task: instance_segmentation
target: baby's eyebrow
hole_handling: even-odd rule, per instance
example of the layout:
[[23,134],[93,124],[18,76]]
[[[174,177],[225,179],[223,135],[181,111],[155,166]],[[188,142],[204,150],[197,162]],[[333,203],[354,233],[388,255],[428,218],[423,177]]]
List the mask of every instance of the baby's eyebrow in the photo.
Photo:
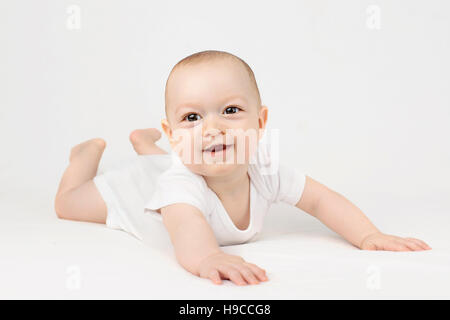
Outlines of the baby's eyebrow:
[[223,102],[225,103],[232,100],[238,99],[243,100],[243,102],[247,103],[247,99],[245,98],[246,97],[238,94],[236,95],[232,95],[225,98]]
[[[177,106],[175,110],[175,114],[181,113],[180,112],[181,110],[186,109],[199,109],[201,108],[201,104],[196,102],[185,102],[187,103],[183,103]],[[247,99],[244,96],[237,94],[233,95],[230,95],[223,99],[222,103],[224,104],[230,101],[239,99],[243,101],[245,103],[247,103]]]
[[181,110],[186,109],[195,109],[200,108],[200,104],[194,103],[184,103],[176,107],[175,112],[175,114],[178,114]]

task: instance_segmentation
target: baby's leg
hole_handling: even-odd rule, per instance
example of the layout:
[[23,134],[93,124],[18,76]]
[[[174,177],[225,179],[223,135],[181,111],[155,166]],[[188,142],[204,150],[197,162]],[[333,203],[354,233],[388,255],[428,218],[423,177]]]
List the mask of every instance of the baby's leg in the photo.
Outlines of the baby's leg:
[[70,162],[62,177],[55,199],[55,210],[59,218],[82,221],[105,223],[107,214],[107,207],[96,187],[93,180],[97,173],[98,165],[106,145],[105,141],[101,139],[91,139],[73,147],[70,156]]
[[167,152],[156,145],[155,142],[161,138],[161,132],[156,129],[152,128],[147,129],[142,129],[134,130],[130,135],[130,140],[136,153],[140,155],[163,154],[167,154]]

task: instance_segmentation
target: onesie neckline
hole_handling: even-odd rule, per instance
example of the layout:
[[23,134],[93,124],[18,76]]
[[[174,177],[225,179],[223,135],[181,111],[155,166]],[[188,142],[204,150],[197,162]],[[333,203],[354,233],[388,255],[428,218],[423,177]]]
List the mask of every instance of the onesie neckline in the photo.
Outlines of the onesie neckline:
[[215,192],[208,187],[209,190],[217,200],[221,210],[224,214],[219,216],[221,216],[224,223],[230,227],[233,231],[241,234],[245,234],[251,232],[253,228],[254,213],[252,211],[252,207],[254,196],[254,188],[250,174],[248,174],[249,178],[249,216],[250,214],[249,220],[249,224],[247,228],[243,230],[239,229],[234,223],[229,215],[222,202],[219,198]]

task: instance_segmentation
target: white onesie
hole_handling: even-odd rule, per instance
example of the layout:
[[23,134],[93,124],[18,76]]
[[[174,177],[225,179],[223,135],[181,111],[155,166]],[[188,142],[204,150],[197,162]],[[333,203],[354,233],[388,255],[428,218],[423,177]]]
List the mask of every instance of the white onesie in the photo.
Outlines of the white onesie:
[[108,208],[107,227],[124,230],[141,239],[152,236],[146,233],[153,232],[155,226],[149,228],[146,224],[158,223],[163,229],[162,216],[155,210],[168,205],[178,203],[184,203],[192,205],[200,210],[211,227],[220,246],[239,244],[250,241],[262,230],[264,219],[272,203],[283,202],[294,205],[298,202],[303,192],[305,181],[305,175],[296,169],[285,166],[272,159],[270,146],[260,141],[253,163],[249,164],[248,172],[250,179],[250,222],[247,230],[240,230],[235,226],[217,195],[208,186],[203,177],[194,173],[187,169],[176,154],[138,156],[138,160],[127,168],[111,172],[95,177],[94,181]]

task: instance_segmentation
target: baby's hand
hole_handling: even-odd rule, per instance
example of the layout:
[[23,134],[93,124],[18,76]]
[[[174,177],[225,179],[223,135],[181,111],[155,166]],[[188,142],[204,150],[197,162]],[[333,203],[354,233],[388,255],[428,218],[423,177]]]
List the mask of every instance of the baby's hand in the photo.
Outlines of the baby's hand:
[[264,270],[253,264],[247,262],[241,257],[220,252],[209,256],[200,263],[199,270],[199,277],[211,279],[216,284],[222,284],[221,276],[225,279],[229,279],[238,285],[257,284],[261,281],[267,281],[268,279]]
[[420,240],[412,238],[403,238],[395,236],[384,234],[380,232],[369,235],[365,238],[360,245],[360,249],[365,250],[375,250],[398,251],[413,251],[430,250],[431,248],[424,242]]

